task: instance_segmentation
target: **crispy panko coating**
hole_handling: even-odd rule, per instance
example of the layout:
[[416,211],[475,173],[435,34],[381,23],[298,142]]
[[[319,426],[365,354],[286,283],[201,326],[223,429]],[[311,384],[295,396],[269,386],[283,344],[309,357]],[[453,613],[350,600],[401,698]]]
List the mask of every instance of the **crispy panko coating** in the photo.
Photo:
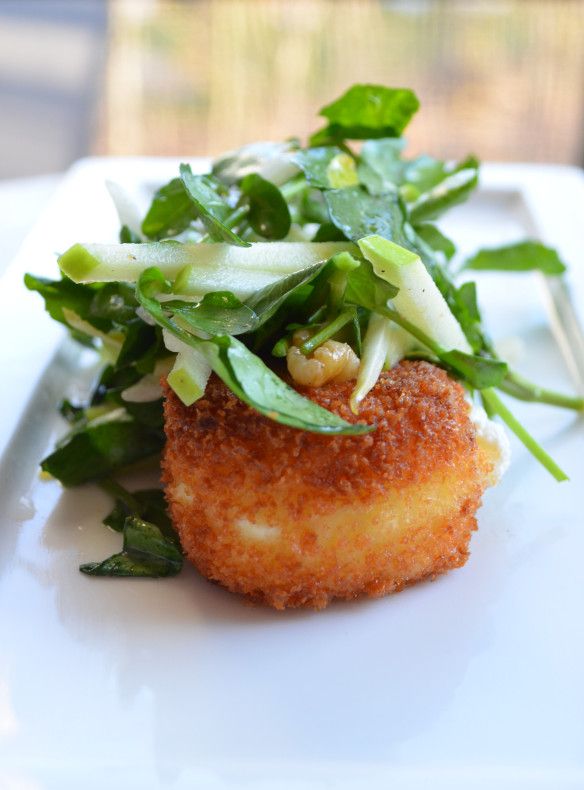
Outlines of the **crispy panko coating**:
[[490,481],[494,461],[479,445],[462,387],[429,362],[403,362],[382,376],[364,402],[357,418],[348,405],[353,382],[331,383],[319,388],[298,389],[312,400],[352,422],[361,421],[378,426],[373,433],[361,436],[325,436],[287,428],[262,416],[238,400],[216,376],[210,380],[204,398],[186,408],[168,387],[166,391],[165,421],[167,437],[163,466],[167,500],[186,555],[205,576],[234,591],[279,609],[302,606],[324,608],[333,598],[352,599],[363,595],[382,596],[464,564],[481,496]]

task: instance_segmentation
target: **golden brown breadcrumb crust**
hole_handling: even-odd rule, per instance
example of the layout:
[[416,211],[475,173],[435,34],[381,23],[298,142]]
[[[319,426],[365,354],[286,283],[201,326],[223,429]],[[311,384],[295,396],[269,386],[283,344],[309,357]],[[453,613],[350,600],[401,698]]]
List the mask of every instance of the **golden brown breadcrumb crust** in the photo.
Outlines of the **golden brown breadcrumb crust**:
[[377,425],[373,433],[360,436],[326,436],[292,429],[269,420],[237,399],[216,376],[211,377],[204,397],[188,408],[166,387],[165,422],[167,441],[163,462],[163,474],[170,511],[186,553],[204,575],[237,592],[279,608],[290,606],[325,606],[332,597],[353,598],[363,594],[382,595],[465,563],[471,532],[477,526],[474,518],[490,469],[480,454],[462,388],[429,362],[404,362],[382,375],[355,418],[348,405],[352,382],[300,390],[310,399],[351,422],[360,421]]

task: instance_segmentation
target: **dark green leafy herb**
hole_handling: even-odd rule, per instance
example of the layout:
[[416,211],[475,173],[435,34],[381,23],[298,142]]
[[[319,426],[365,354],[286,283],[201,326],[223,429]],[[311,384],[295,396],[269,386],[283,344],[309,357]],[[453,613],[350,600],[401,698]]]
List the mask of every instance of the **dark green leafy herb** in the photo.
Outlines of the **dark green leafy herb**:
[[376,275],[369,261],[362,261],[359,267],[349,273],[345,297],[346,301],[366,308],[373,311],[387,307],[388,301],[394,298],[398,292],[397,288]]
[[166,536],[176,541],[177,537],[167,513],[166,504],[163,491],[159,489],[147,489],[130,492],[114,481],[105,479],[100,486],[114,497],[115,503],[114,508],[103,520],[103,524],[119,532],[123,531],[125,521],[128,516],[137,516],[146,521],[156,524]]
[[566,267],[555,250],[538,242],[529,240],[501,247],[481,250],[464,263],[464,269],[483,270],[516,271],[525,271],[538,270],[547,275],[558,275],[563,273]]
[[379,234],[399,244],[403,245],[407,243],[403,232],[404,220],[403,207],[397,194],[370,195],[363,187],[356,186],[342,189],[329,190],[324,193],[325,201],[328,207],[330,218],[336,227],[350,240],[357,241],[365,236],[373,234]]
[[177,235],[186,229],[197,216],[197,209],[189,197],[180,178],[174,178],[155,193],[152,203],[142,224],[142,232],[150,239],[160,239]]
[[76,433],[62,446],[58,448],[41,462],[41,468],[61,482],[66,487],[75,486],[107,476],[131,463],[158,454],[163,447],[164,437],[162,431],[149,429],[133,420],[107,422],[83,429]]
[[317,242],[340,241],[345,240],[347,238],[343,232],[332,223],[327,221],[320,225],[312,240],[312,241]]
[[441,361],[449,366],[473,388],[481,390],[491,387],[498,387],[506,376],[509,367],[505,362],[476,355],[467,354],[457,350],[442,352],[440,356]]
[[289,233],[291,222],[290,212],[286,201],[278,187],[257,174],[251,174],[244,177],[240,184],[241,192],[249,199],[249,211],[247,215],[247,219],[251,227],[258,235],[271,240],[283,239]]
[[180,317],[182,323],[188,325],[189,329],[214,335],[230,334],[237,335],[253,330],[257,322],[257,317],[253,309],[243,303],[230,292],[214,292],[206,294],[200,303],[194,304],[177,300],[167,303],[166,308],[172,310],[174,316]]
[[183,559],[180,549],[175,542],[165,536],[155,524],[143,520],[135,516],[130,516],[125,519],[123,530],[123,551],[103,561],[81,565],[80,570],[85,574],[98,576],[141,577],[157,578],[175,575],[181,571]]
[[325,146],[323,147],[315,147],[301,150],[295,154],[294,159],[303,172],[309,185],[323,189],[328,189],[332,187],[329,176],[329,168],[332,161],[344,152],[338,146]]
[[478,161],[472,156],[457,165],[451,172],[446,172],[444,178],[436,183],[427,191],[422,193],[409,209],[409,216],[412,223],[416,224],[433,220],[439,217],[447,210],[465,201],[478,184]]
[[45,308],[51,317],[58,322],[68,325],[63,312],[64,308],[70,310],[82,318],[88,315],[95,295],[95,290],[89,286],[74,283],[66,277],[56,281],[34,276],[26,273],[24,280],[26,286],[29,290],[38,292],[43,297],[45,304]]
[[300,289],[312,282],[323,270],[328,262],[323,262],[292,274],[256,292],[246,300],[245,304],[256,314],[255,330],[267,322],[279,309],[286,302],[299,293]]
[[196,214],[203,222],[210,236],[217,241],[222,241],[239,246],[249,246],[249,243],[244,241],[224,223],[233,211],[223,199],[219,193],[218,184],[213,181],[212,177],[205,175],[194,175],[189,164],[180,164],[181,179],[188,197],[196,209]]
[[361,182],[365,185],[371,194],[376,195],[396,191],[398,186],[403,183],[407,163],[400,157],[405,145],[405,139],[391,139],[369,140],[363,144],[358,171]]
[[394,89],[376,85],[363,84],[352,86],[343,96],[320,110],[319,114],[327,119],[329,125],[312,136],[310,141],[313,146],[325,144],[331,141],[358,139],[371,139],[389,137],[399,137],[419,107],[418,99],[410,89]]
[[414,229],[416,233],[430,248],[436,252],[440,252],[444,254],[446,260],[450,260],[456,252],[456,248],[453,242],[442,233],[437,226],[429,223],[424,223],[415,226]]

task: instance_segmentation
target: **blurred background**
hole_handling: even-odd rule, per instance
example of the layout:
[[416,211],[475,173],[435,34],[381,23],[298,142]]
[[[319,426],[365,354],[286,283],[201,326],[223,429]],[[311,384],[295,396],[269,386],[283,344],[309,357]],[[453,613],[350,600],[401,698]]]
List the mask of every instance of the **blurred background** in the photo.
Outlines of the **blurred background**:
[[414,88],[423,106],[407,133],[412,155],[424,150],[444,157],[458,157],[472,151],[484,160],[555,162],[581,165],[584,160],[584,0],[0,0],[0,216],[23,200],[32,216],[43,204],[62,171],[81,155],[208,155],[254,140],[306,135],[317,127],[316,110],[358,80]]

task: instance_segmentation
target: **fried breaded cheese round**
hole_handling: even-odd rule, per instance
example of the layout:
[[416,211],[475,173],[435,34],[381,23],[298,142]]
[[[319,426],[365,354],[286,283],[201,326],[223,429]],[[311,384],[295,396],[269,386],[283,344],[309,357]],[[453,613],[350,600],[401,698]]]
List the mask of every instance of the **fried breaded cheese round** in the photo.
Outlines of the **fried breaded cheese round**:
[[188,408],[166,387],[165,420],[167,442],[163,460],[163,477],[169,509],[186,555],[206,577],[233,591],[275,607],[325,607],[331,600],[384,595],[464,564],[482,493],[491,482],[496,459],[490,446],[480,444],[462,387],[440,369],[424,361],[405,361],[381,375],[356,417],[348,406],[353,382],[298,389],[310,399],[351,422],[361,421],[377,426],[373,433],[356,436],[326,436],[289,428],[264,417],[236,398],[215,375],[211,378],[204,397]]

